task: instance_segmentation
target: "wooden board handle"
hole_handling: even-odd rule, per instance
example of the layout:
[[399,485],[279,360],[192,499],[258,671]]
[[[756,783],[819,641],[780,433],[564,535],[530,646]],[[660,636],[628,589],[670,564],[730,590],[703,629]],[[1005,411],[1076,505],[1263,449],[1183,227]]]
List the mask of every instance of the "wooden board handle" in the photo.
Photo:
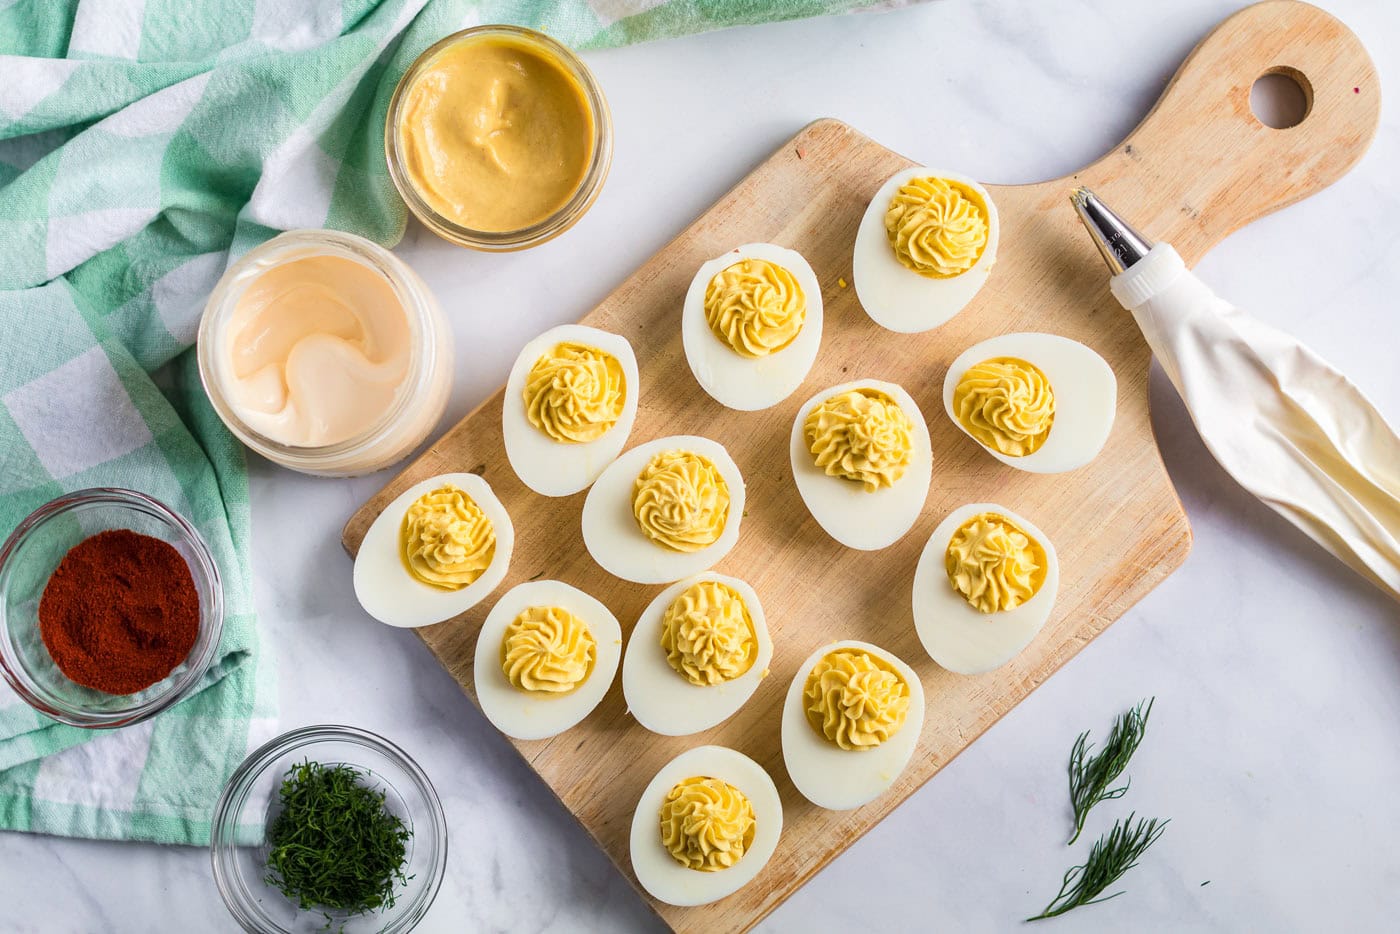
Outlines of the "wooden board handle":
[[[1116,149],[1065,182],[1092,186],[1109,205],[1132,205],[1130,221],[1150,237],[1170,241],[1190,264],[1230,233],[1251,221],[1321,190],[1345,174],[1366,152],[1379,125],[1380,89],[1376,69],[1360,40],[1339,20],[1315,6],[1294,0],[1265,0],[1227,18],[1192,51],[1145,120]],[[1303,120],[1293,128],[1275,129],[1260,122],[1251,109],[1251,90],[1258,77],[1274,73],[1286,74],[1300,85],[1309,104]]]

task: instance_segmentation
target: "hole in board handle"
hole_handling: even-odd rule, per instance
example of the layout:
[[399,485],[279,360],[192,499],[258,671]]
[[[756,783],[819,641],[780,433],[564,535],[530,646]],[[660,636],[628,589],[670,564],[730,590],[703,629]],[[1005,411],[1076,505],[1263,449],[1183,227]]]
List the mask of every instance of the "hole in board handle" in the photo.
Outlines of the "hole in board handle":
[[1287,129],[1300,125],[1310,112],[1313,101],[1313,92],[1309,80],[1297,69],[1286,67],[1277,67],[1269,70],[1255,81],[1250,91],[1250,104],[1253,114],[1263,125],[1275,129]]

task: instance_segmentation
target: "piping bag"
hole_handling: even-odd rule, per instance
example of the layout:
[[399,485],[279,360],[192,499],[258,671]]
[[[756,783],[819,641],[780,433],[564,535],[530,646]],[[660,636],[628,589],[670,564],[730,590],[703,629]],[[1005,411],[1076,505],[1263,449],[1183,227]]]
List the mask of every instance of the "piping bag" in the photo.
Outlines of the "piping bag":
[[1135,318],[1152,351],[1180,395],[1210,453],[1238,483],[1395,600],[1400,600],[1400,438],[1371,402],[1346,377],[1296,339],[1253,318],[1220,298],[1189,270],[1170,244],[1149,242],[1084,187],[1071,194],[1071,201],[1111,270],[1111,293]]

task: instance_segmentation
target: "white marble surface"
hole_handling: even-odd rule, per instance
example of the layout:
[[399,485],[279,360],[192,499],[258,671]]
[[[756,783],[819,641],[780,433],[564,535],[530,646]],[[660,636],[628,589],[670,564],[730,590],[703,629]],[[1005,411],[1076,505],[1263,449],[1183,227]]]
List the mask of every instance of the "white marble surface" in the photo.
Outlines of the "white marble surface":
[[[1067,865],[1064,759],[1078,729],[1105,730],[1115,713],[1147,693],[1159,698],[1148,737],[1133,764],[1131,797],[1094,815],[1091,835],[1128,807],[1174,820],[1116,900],[1051,924],[1065,930],[1391,930],[1400,900],[1400,795],[1400,611],[1232,485],[1205,453],[1174,394],[1157,373],[1154,416],[1165,458],[1195,527],[1195,548],[1184,567],[771,917],[762,930],[1010,930],[1049,899]],[[1071,171],[1108,149],[1142,117],[1189,48],[1238,3],[1233,0],[943,2],[914,9],[746,29],[586,56],[609,93],[617,126],[617,158],[603,198],[573,234],[521,256],[473,256],[414,229],[401,250],[445,300],[459,331],[460,374],[445,428],[501,382],[518,347],[544,326],[576,319],[794,130],[817,116],[840,116],[897,150],[1002,182],[1034,181]],[[454,841],[448,876],[424,931],[650,930],[658,926],[649,911],[411,634],[376,625],[355,606],[338,534],[345,517],[389,477],[312,481],[258,462],[252,472],[260,621],[279,668],[283,727],[335,720],[388,733],[421,761],[442,793]],[[1221,292],[1338,360],[1394,420],[1400,420],[1400,330],[1394,297],[1400,290],[1400,121],[1390,112],[1370,156],[1336,187],[1235,234],[1198,267]],[[230,930],[202,850],[0,835],[0,927],[23,931]],[[1400,93],[1400,7],[1391,0],[1328,0],[1369,46],[1392,95]]]

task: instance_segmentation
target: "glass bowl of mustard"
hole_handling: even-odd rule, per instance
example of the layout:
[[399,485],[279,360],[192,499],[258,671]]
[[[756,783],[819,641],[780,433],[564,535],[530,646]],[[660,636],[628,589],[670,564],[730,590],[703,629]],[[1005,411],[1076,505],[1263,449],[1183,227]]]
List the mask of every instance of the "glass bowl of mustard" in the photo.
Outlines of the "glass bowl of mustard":
[[[424,917],[436,898],[445,873],[448,839],[447,826],[440,800],[426,773],[404,750],[375,733],[348,726],[314,724],[287,732],[252,752],[232,775],[214,809],[211,825],[211,858],[214,880],[226,907],[246,932],[296,934],[330,930],[351,934],[410,932]],[[309,764],[318,769],[349,768],[358,784],[383,800],[379,805],[407,831],[391,904],[359,913],[302,904],[279,889],[271,869],[275,822],[285,811],[284,783],[294,787],[297,770]],[[359,854],[329,851],[317,832],[326,829],[321,821],[312,821],[307,835],[296,837],[297,845],[316,851],[326,878],[344,877],[346,868],[338,863]],[[291,794],[307,795],[306,785]]]
[[594,75],[570,49],[536,30],[508,25],[483,25],[451,34],[425,50],[404,73],[390,101],[385,128],[385,149],[390,176],[410,211],[427,227],[451,242],[478,250],[500,252],[524,249],[548,241],[572,227],[594,203],[606,179],[612,156],[613,132],[608,106]]
[[[223,632],[223,596],[218,568],[203,538],[189,522],[156,499],[132,490],[94,487],[65,495],[46,503],[21,522],[0,548],[0,673],[16,693],[37,712],[68,725],[91,729],[113,729],[144,721],[183,700],[202,682]],[[173,569],[186,564],[190,577],[179,585],[187,593],[190,586],[198,605],[193,618],[178,622],[184,634],[170,638],[178,621],[153,605],[169,599],[140,589],[151,582],[103,578],[101,556],[92,553],[94,543],[116,553],[132,548],[132,560],[149,563],[166,560]],[[91,560],[66,566],[68,593],[60,587],[44,597],[66,557],[82,544]],[[44,634],[44,625],[87,631]],[[50,600],[48,623],[41,623],[41,601]],[[72,612],[60,617],[58,602],[72,602]],[[126,625],[95,636],[96,627]],[[114,578],[127,577],[119,564]],[[75,677],[94,682],[96,687],[80,683]]]

